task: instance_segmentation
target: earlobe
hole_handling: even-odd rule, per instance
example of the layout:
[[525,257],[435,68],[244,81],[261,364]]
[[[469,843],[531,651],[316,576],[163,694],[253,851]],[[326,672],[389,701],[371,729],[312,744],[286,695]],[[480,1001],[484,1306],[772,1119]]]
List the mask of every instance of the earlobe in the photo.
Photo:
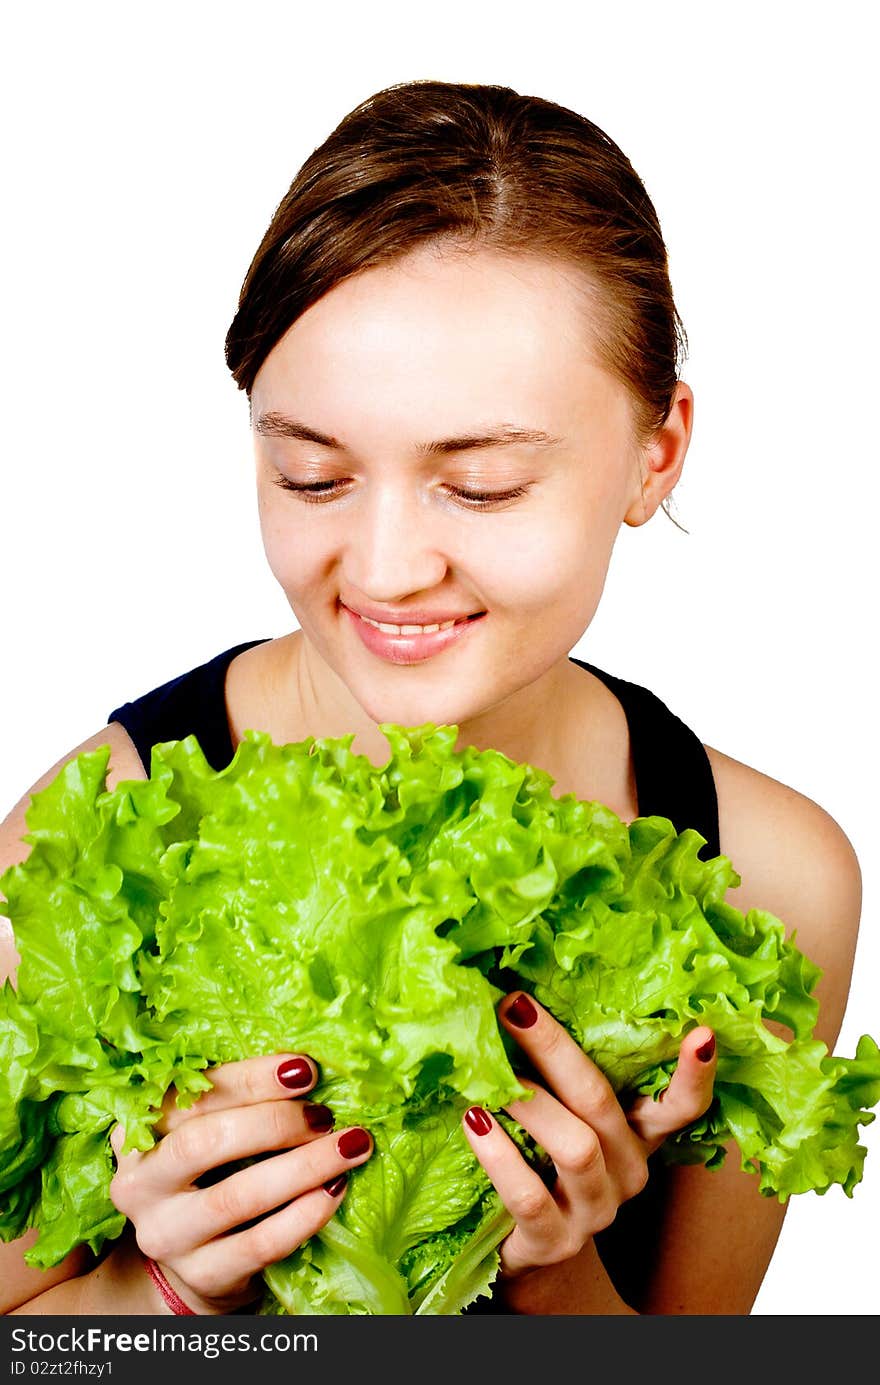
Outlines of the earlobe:
[[633,500],[624,516],[624,523],[631,527],[637,527],[647,522],[672,491],[679,480],[692,433],[693,419],[693,394],[689,386],[680,380],[676,387],[672,405],[666,419],[653,437],[639,453],[638,464],[640,475],[639,493]]

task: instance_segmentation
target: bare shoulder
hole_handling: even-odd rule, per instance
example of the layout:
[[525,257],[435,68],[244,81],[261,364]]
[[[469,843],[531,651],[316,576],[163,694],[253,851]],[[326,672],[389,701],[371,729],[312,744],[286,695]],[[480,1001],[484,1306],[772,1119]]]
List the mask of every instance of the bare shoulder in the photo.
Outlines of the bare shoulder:
[[[856,854],[843,828],[822,806],[790,786],[707,746],[718,795],[721,850],[731,861],[742,882],[727,898],[738,910],[763,909],[778,917],[798,946],[823,972],[815,991],[820,1011],[814,1033],[833,1051],[846,1005],[861,910],[861,874]],[[642,1312],[669,1314],[750,1314],[773,1253],[787,1206],[759,1194],[755,1175],[742,1172],[739,1152],[731,1140],[723,1168],[709,1171],[701,1166],[679,1166],[669,1171],[663,1231],[657,1238],[654,1273]]]
[[[24,840],[27,831],[26,814],[33,795],[50,783],[65,765],[81,753],[109,745],[110,751],[107,773],[107,784],[110,789],[123,779],[146,778],[146,772],[135,747],[127,733],[119,723],[114,722],[105,726],[64,755],[42,775],[21,797],[0,824],[0,875],[10,866],[25,860],[30,847]],[[0,916],[0,984],[7,975],[14,981],[18,963],[18,957],[8,920]]]
[[848,994],[861,912],[862,876],[856,853],[842,826],[818,803],[786,784],[707,746],[718,795],[721,848],[741,878],[741,885],[729,895],[730,902],[744,912],[753,907],[770,911],[782,921],[789,936],[796,933],[796,944],[823,972],[815,992],[821,1008],[816,1033],[831,1049],[840,1029]]

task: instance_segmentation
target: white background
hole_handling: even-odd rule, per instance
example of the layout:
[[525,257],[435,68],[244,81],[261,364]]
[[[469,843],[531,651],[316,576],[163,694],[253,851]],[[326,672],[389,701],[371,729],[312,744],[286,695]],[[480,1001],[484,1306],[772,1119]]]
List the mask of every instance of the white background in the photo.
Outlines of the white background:
[[[1,93],[4,154],[2,385],[2,813],[61,754],[103,724],[110,709],[241,640],[283,633],[293,620],[263,561],[253,496],[246,401],[226,372],[222,343],[250,257],[299,164],[356,103],[385,85],[414,78],[500,83],[574,107],[605,129],[632,159],[659,211],[691,352],[682,375],[696,391],[695,431],[675,509],[686,536],[660,514],[645,529],[623,531],[597,619],[574,653],[654,689],[706,742],[815,798],[846,830],[863,864],[865,911],[850,1002],[837,1052],[850,1055],[861,1032],[880,1038],[877,823],[877,423],[876,29],[872,4],[542,4],[338,5],[317,19],[300,4],[87,3],[20,6],[5,24]],[[866,1176],[849,1202],[839,1188],[794,1199],[756,1314],[877,1314],[876,1244],[880,1223],[880,1120],[865,1130]]]

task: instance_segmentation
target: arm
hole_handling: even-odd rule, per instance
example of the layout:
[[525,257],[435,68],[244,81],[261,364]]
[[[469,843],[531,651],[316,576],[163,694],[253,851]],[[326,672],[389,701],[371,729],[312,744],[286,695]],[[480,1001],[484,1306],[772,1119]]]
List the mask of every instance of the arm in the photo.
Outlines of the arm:
[[[171,1314],[147,1272],[143,1256],[153,1259],[180,1298],[195,1315],[219,1315],[246,1310],[260,1296],[262,1270],[293,1253],[335,1214],[347,1189],[349,1171],[365,1162],[374,1151],[369,1133],[359,1127],[335,1129],[331,1110],[307,1099],[319,1076],[314,1063],[303,1055],[270,1054],[209,1068],[212,1086],[189,1107],[179,1108],[170,1090],[155,1129],[160,1138],[149,1150],[124,1152],[124,1130],[117,1124],[109,1134],[117,1165],[109,1196],[129,1222],[121,1239],[95,1268],[46,1290],[16,1309],[19,1314],[85,1315],[100,1314]],[[224,1177],[207,1176],[230,1165],[236,1169]]]
[[[6,1313],[55,1284],[87,1271],[94,1259],[86,1246],[79,1247],[53,1268],[45,1271],[28,1266],[23,1259],[24,1254],[37,1240],[37,1231],[30,1231],[17,1240],[9,1243],[0,1242],[0,1313]],[[19,825],[11,815],[0,827],[4,839],[0,843],[0,872],[23,858],[27,849],[20,841]],[[0,917],[0,982],[8,977],[14,985],[19,958],[8,922],[4,917]]]
[[[609,1313],[628,1311],[658,1315],[749,1314],[759,1291],[782,1228],[787,1204],[759,1195],[757,1175],[741,1172],[739,1148],[731,1141],[723,1168],[709,1171],[701,1166],[655,1167],[648,1189],[623,1205],[613,1223],[572,1260],[537,1271],[510,1285],[505,1296],[510,1311],[532,1313]],[[820,1005],[815,1034],[832,1052],[844,1015],[856,945],[861,904],[861,873],[850,843],[836,822],[810,799],[710,749],[719,796],[722,850],[730,857],[743,883],[727,897],[743,913],[754,906],[770,911],[784,922],[788,933],[797,930],[797,946],[824,972],[815,993]],[[770,1026],[785,1039],[791,1034],[781,1026]],[[597,1268],[597,1248],[607,1272]]]
[[[108,787],[114,787],[120,779],[145,778],[143,766],[129,737],[122,727],[114,723],[103,728],[64,756],[42,776],[13,807],[0,825],[0,876],[9,867],[24,861],[30,848],[23,838],[27,831],[25,814],[32,796],[48,784],[65,764],[81,753],[109,744],[111,749],[107,777]],[[25,1265],[23,1254],[37,1240],[37,1233],[32,1230],[14,1242],[0,1244],[0,1312],[5,1313],[62,1282],[85,1273],[95,1264],[94,1258],[86,1246],[79,1247],[52,1269],[42,1270]],[[9,920],[0,915],[0,984],[7,978],[15,986],[19,957]],[[39,1311],[68,1311],[54,1308]]]
[[501,1289],[501,1300],[507,1313],[533,1315],[590,1315],[605,1316],[638,1315],[637,1310],[626,1303],[613,1282],[599,1254],[595,1237],[590,1239],[576,1256],[559,1264],[530,1271]]
[[[521,1075],[519,1081],[532,1089],[532,1099],[510,1102],[505,1109],[550,1157],[553,1175],[550,1180],[529,1165],[500,1123],[482,1108],[470,1108],[463,1117],[466,1136],[515,1224],[500,1248],[500,1275],[494,1295],[505,1311],[528,1314],[629,1315],[637,1312],[632,1294],[624,1294],[602,1261],[596,1241],[650,1184],[650,1160],[668,1136],[709,1110],[716,1068],[715,1035],[705,1024],[694,1027],[681,1040],[676,1067],[660,1102],[647,1095],[638,1097],[624,1109],[606,1076],[557,1020],[534,999],[521,992],[500,1002],[499,1020],[517,1041],[540,1080]],[[643,1261],[652,1253],[652,1237],[638,1237],[630,1252]]]
[[[11,1311],[9,1315],[151,1315],[172,1313],[145,1271],[143,1257],[137,1246],[132,1230],[128,1227],[109,1254],[95,1267],[70,1270],[51,1287],[45,1287],[33,1297]],[[67,1267],[70,1256],[61,1264]]]
[[[118,1164],[109,1195],[128,1220],[124,1233],[97,1263],[86,1247],[80,1247],[48,1272],[26,1266],[22,1256],[37,1236],[32,1232],[10,1244],[0,1244],[0,1311],[17,1315],[167,1314],[171,1312],[145,1270],[144,1252],[156,1261],[184,1302],[201,1316],[234,1312],[253,1303],[261,1270],[291,1253],[333,1217],[346,1191],[348,1171],[364,1162],[373,1151],[367,1131],[335,1129],[331,1111],[304,1098],[317,1081],[317,1069],[304,1056],[270,1054],[211,1069],[213,1087],[188,1108],[176,1107],[173,1091],[166,1096],[164,1115],[154,1129],[161,1138],[151,1150],[123,1152],[124,1134],[118,1125],[109,1136]],[[108,788],[124,779],[145,777],[144,767],[123,728],[112,725],[95,734],[50,769],[17,804],[2,825],[0,872],[27,857],[25,812],[33,794],[48,784],[71,758],[109,743]],[[14,985],[20,958],[9,925],[0,930],[0,965]],[[257,1162],[221,1179],[204,1180],[209,1171],[258,1156]]]
[[[839,825],[816,803],[792,789],[709,748],[718,791],[722,849],[740,873],[742,884],[727,897],[743,913],[754,906],[774,913],[796,937],[797,947],[823,970],[814,994],[820,1005],[814,1034],[833,1052],[845,1013],[861,912],[861,872],[853,848]],[[692,1167],[675,1169],[654,1275],[640,1311],[665,1314],[692,1313],[709,1314],[750,1312],[767,1271],[787,1208],[775,1199],[759,1195],[756,1176],[740,1172],[738,1151],[734,1147],[720,1171]],[[786,1028],[768,1025],[783,1037],[792,1037]]]

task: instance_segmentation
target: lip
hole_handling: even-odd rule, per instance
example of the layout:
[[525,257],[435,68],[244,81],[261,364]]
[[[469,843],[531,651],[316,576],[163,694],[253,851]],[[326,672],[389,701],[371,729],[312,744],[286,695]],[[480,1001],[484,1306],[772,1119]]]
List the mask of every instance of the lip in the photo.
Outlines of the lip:
[[355,615],[382,623],[388,623],[402,625],[422,625],[441,624],[452,620],[459,622],[483,612],[465,612],[448,610],[438,611],[425,608],[409,608],[394,610],[365,607],[358,609],[348,606],[343,602],[339,602]]
[[[390,662],[398,664],[414,664],[431,658],[466,638],[473,627],[480,624],[482,619],[488,613],[482,612],[470,619],[464,618],[447,630],[423,634],[392,635],[382,631],[371,625],[349,607],[343,606],[347,616],[365,647],[374,654]],[[416,621],[412,619],[405,623],[438,623],[436,619],[429,621]],[[456,619],[451,615],[445,619]]]

